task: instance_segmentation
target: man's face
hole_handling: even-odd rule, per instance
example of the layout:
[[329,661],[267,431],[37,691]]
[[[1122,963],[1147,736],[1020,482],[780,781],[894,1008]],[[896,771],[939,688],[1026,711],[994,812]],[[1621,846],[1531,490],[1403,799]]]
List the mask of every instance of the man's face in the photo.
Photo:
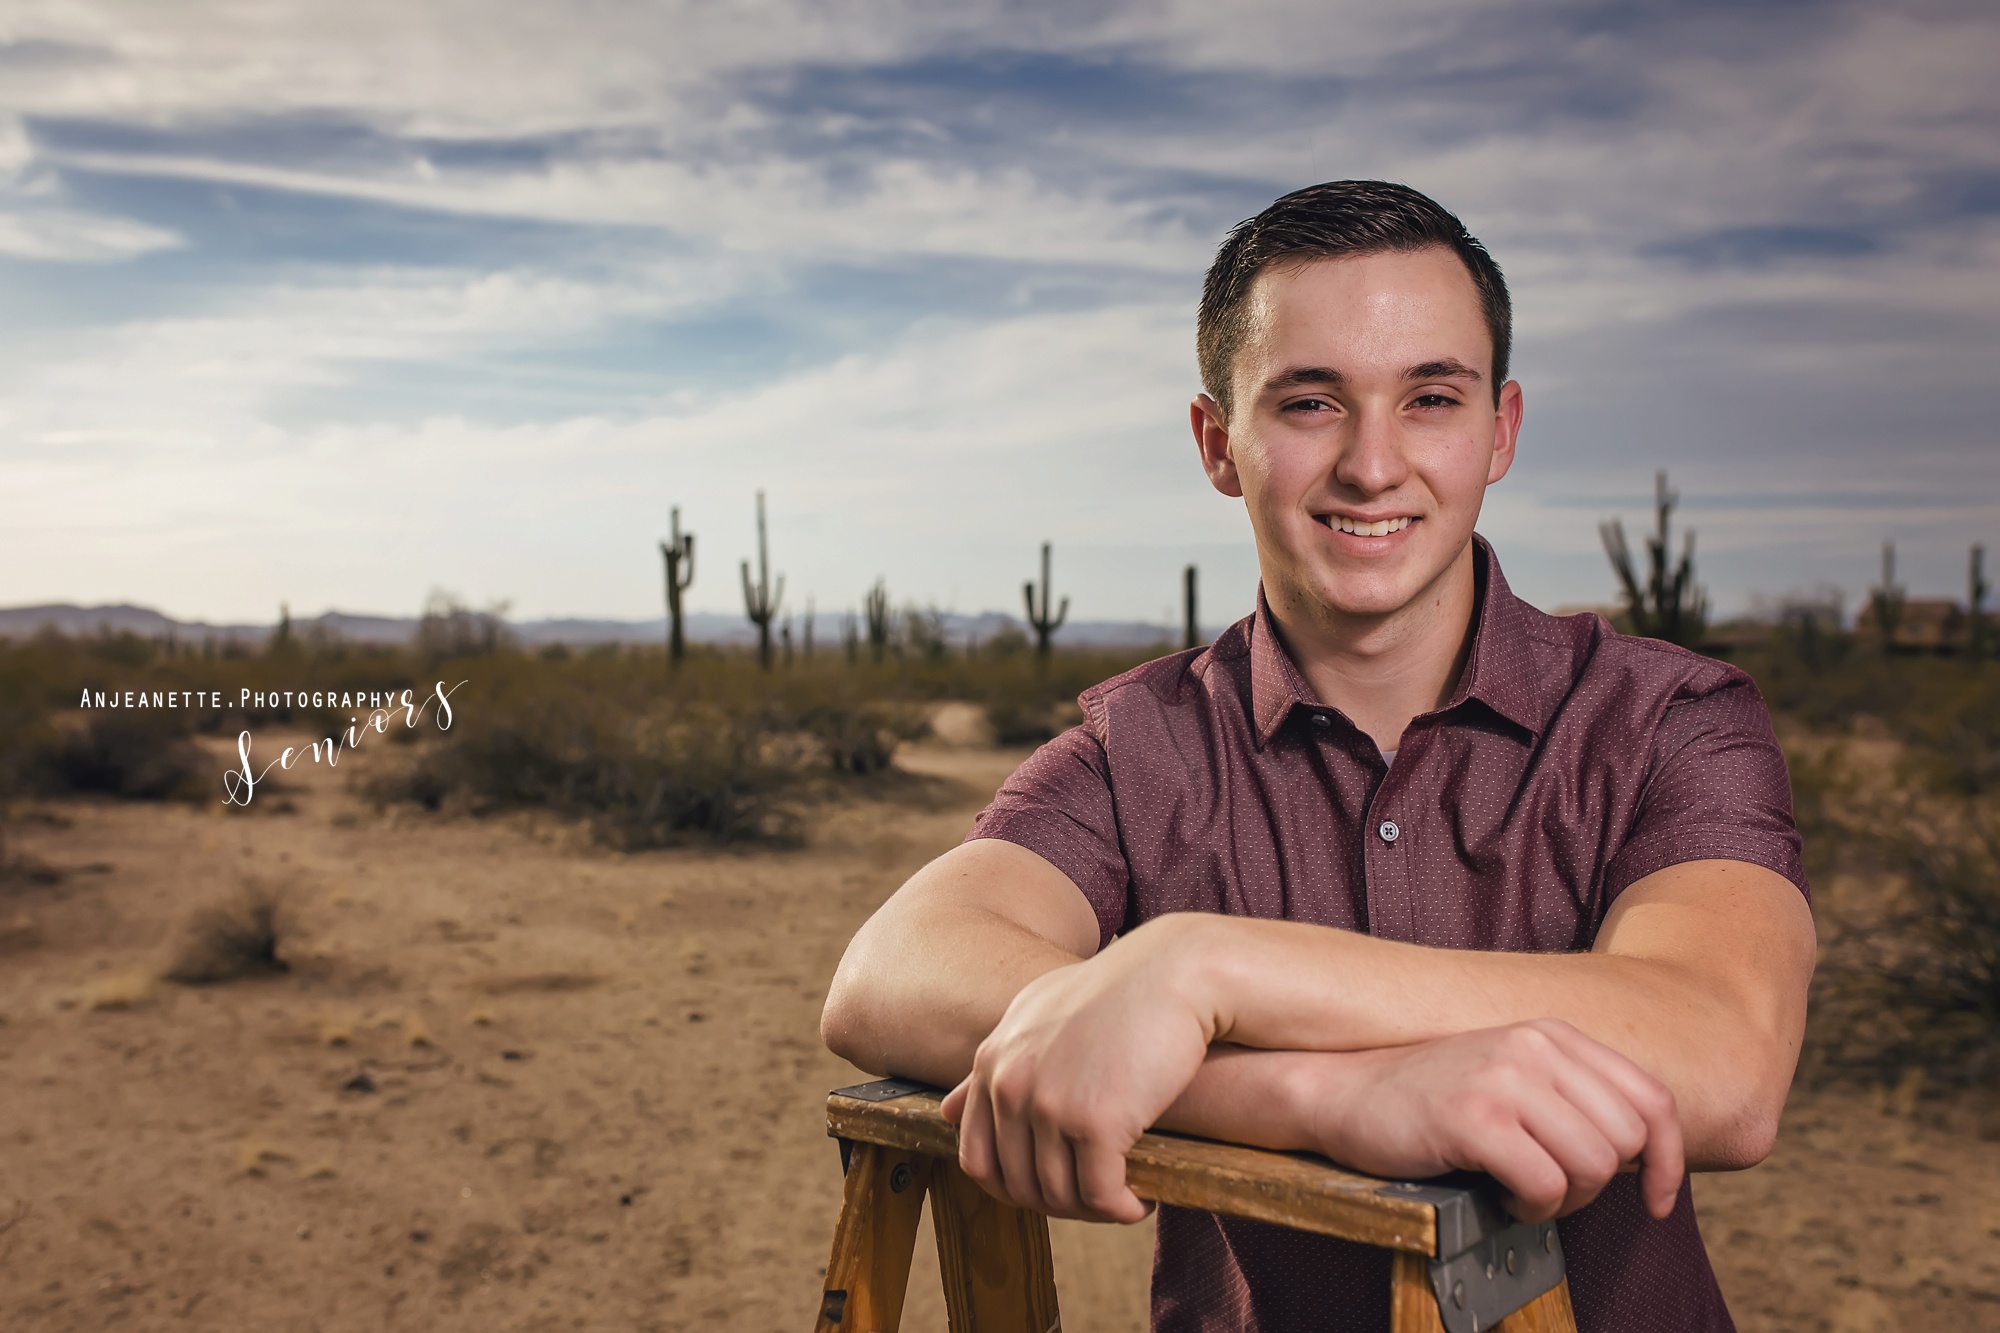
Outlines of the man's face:
[[1486,486],[1502,477],[1511,463],[1522,411],[1519,386],[1509,381],[1496,400],[1490,382],[1492,347],[1476,289],[1458,256],[1442,248],[1309,262],[1265,271],[1251,291],[1247,338],[1232,367],[1233,415],[1227,424],[1206,394],[1196,400],[1191,415],[1205,466],[1217,490],[1246,499],[1267,594],[1276,609],[1324,623],[1390,617],[1432,595],[1467,550]]

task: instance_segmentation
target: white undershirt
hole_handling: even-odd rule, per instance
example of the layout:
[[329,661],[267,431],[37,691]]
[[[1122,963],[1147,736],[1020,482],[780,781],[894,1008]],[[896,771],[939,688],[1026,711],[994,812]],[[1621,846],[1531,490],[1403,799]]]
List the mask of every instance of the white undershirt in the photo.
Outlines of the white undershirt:
[[1394,748],[1380,751],[1386,765],[1393,765],[1397,755],[1398,750]]

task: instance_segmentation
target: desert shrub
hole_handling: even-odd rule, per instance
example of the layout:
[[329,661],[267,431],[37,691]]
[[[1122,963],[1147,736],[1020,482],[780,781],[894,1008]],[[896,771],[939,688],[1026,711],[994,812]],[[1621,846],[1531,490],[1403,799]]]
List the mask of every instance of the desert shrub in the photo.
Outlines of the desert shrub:
[[836,771],[862,775],[880,773],[889,767],[898,744],[921,733],[923,725],[920,715],[913,709],[890,700],[835,697],[807,703],[797,711],[796,720],[801,729],[819,741],[831,766]]
[[[93,791],[134,798],[212,791],[218,776],[189,737],[282,725],[337,736],[366,709],[311,704],[302,689],[362,694],[469,682],[452,698],[456,722],[450,733],[391,725],[396,761],[373,787],[377,798],[474,812],[541,807],[588,820],[608,842],[635,847],[691,837],[727,840],[789,836],[798,801],[845,784],[877,785],[901,743],[920,734],[929,703],[963,699],[986,708],[1003,743],[1040,742],[1073,719],[1075,694],[1151,654],[1060,649],[1045,662],[1022,650],[1020,635],[998,634],[976,652],[947,645],[936,614],[904,616],[905,652],[851,662],[838,650],[798,655],[788,669],[763,671],[744,653],[694,644],[678,670],[670,670],[660,648],[617,645],[525,651],[510,642],[493,617],[438,599],[418,642],[400,649],[341,642],[311,633],[275,635],[258,650],[117,637],[0,642],[0,793]],[[223,706],[190,712],[78,714],[77,690],[215,690]]]
[[[711,727],[662,725],[660,718],[603,725],[593,720],[564,720],[545,717],[481,726],[468,723],[465,734],[435,746],[402,775],[375,783],[371,790],[378,798],[410,798],[434,810],[461,793],[474,814],[517,808],[540,808],[588,819],[601,837],[628,847],[672,842],[675,834],[700,833],[723,841],[758,833],[766,783],[759,781],[752,750]],[[686,746],[647,744],[642,735],[677,732],[693,743]]]
[[258,884],[246,884],[234,895],[196,910],[185,923],[180,941],[164,974],[165,979],[184,985],[214,985],[244,977],[282,973],[290,969],[283,955],[286,927],[282,898],[274,891]]
[[474,813],[534,807],[587,819],[602,839],[628,847],[659,845],[692,834],[723,841],[779,835],[781,822],[770,799],[786,778],[785,765],[767,756],[758,717],[708,699],[640,696],[617,678],[615,659],[602,659],[580,680],[537,659],[518,658],[505,662],[454,698],[456,721],[452,731],[428,742],[413,764],[371,788],[377,799],[411,799],[434,809],[455,797]]
[[1848,868],[1880,875],[1884,890],[1869,902],[1833,913],[1816,983],[1813,1034],[1819,1065],[1833,1072],[1876,1077],[1919,1066],[1964,1083],[2000,1083],[2000,891],[2000,819],[1971,801],[1937,802],[1903,796],[1840,820],[1839,845]]
[[90,793],[146,800],[197,799],[206,794],[216,779],[202,753],[188,740],[189,726],[184,716],[168,712],[119,712],[93,713],[82,726],[53,730],[46,738],[28,773],[35,788],[44,794]]
[[2000,789],[2000,675],[1984,670],[1976,674],[1967,672],[1956,689],[1938,690],[1928,708],[1913,711],[1903,729],[1924,774],[1934,786],[1961,796],[1976,796]]

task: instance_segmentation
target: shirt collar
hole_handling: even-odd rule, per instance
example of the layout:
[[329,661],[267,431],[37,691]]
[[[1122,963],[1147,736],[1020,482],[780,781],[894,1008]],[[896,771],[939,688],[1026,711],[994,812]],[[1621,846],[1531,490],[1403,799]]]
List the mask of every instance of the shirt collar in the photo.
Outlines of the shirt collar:
[[[1547,724],[1556,697],[1543,689],[1531,654],[1530,618],[1538,613],[1511,593],[1489,544],[1474,535],[1475,596],[1473,642],[1465,671],[1451,699],[1440,712],[1451,712],[1472,699],[1538,737]],[[1258,748],[1265,747],[1297,706],[1316,710],[1321,704],[1280,640],[1261,584],[1249,636],[1251,702]]]

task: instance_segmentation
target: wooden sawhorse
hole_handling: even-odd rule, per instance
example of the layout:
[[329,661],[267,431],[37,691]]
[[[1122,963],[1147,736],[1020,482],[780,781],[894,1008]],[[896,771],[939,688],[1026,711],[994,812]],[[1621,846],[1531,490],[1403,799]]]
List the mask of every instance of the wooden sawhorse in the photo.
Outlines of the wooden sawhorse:
[[[1148,1200],[1262,1221],[1382,1247],[1393,1251],[1391,1333],[1576,1333],[1561,1248],[1554,1224],[1517,1224],[1490,1200],[1490,1186],[1387,1181],[1342,1170],[1310,1155],[1281,1153],[1149,1132],[1127,1156],[1127,1181],[1136,1194]],[[924,1199],[931,1201],[951,1333],[1059,1333],[1060,1323],[1047,1224],[1043,1215],[1001,1204],[957,1168],[957,1129],[941,1115],[939,1090],[903,1080],[883,1080],[832,1092],[827,1108],[829,1134],[840,1141],[846,1182],[815,1333],[895,1333],[899,1324]]]

